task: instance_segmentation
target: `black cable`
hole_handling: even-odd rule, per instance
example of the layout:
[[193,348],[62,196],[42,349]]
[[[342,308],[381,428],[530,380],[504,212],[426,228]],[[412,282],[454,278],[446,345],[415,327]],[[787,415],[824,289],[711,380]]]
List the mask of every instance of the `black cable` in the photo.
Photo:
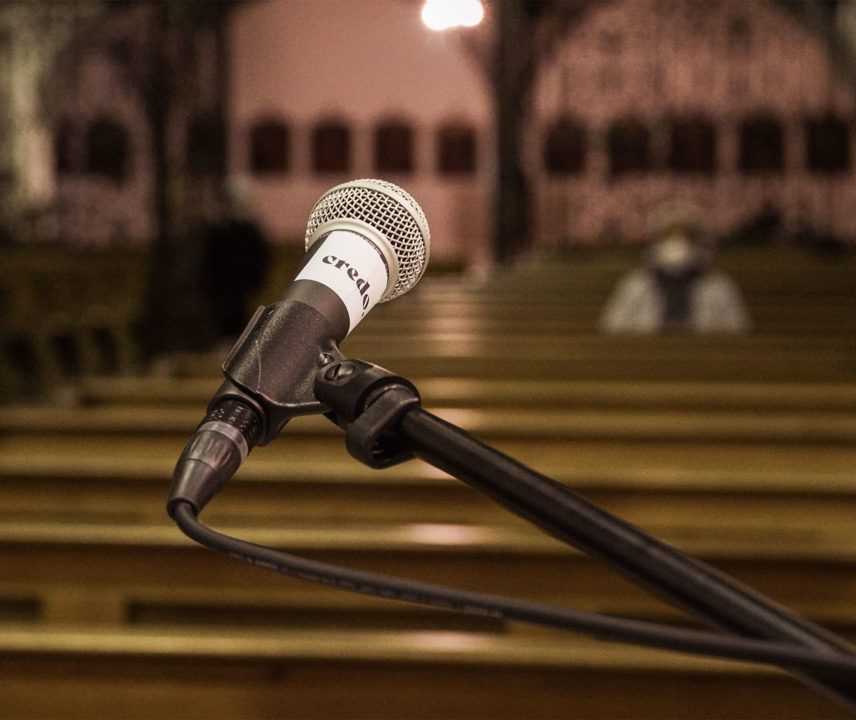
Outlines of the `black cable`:
[[[568,488],[488,446],[459,428],[419,408],[413,408],[402,415],[396,427],[398,433],[419,457],[490,496],[501,505],[539,527],[550,535],[610,564],[620,572],[656,595],[717,627],[740,636],[798,644],[832,656],[856,656],[844,640],[806,619],[791,612],[721,573],[594,505]],[[807,670],[799,670],[800,679],[852,710],[856,710],[856,679],[830,677],[818,666]]]
[[[314,391],[318,399],[332,410],[332,419],[346,430],[346,445],[353,456],[371,467],[382,467],[415,455],[488,495],[498,503],[563,542],[604,561],[657,596],[720,629],[740,635],[797,643],[833,654],[854,654],[845,641],[813,623],[773,603],[768,599],[593,504],[570,489],[485,444],[467,432],[421,409],[417,389],[409,382],[377,366],[359,360],[345,359],[316,374]],[[856,708],[856,683],[833,689]]]
[[555,538],[606,562],[656,595],[719,627],[736,632],[774,639],[784,639],[838,652],[851,652],[843,642],[823,629],[781,607],[705,564],[666,544],[635,526],[601,509],[570,489],[490,447],[459,428],[422,409],[414,409],[402,416],[397,428],[420,458],[485,493],[508,510],[534,524]]
[[728,635],[588,612],[466,591],[345,568],[310,560],[234,538],[214,530],[199,521],[191,504],[181,501],[174,508],[174,520],[186,535],[202,545],[225,554],[234,559],[301,580],[368,595],[505,620],[511,620],[589,635],[602,640],[627,643],[648,647],[747,662],[780,665],[792,669],[828,673],[844,681],[856,678],[856,656],[829,653],[794,644]]

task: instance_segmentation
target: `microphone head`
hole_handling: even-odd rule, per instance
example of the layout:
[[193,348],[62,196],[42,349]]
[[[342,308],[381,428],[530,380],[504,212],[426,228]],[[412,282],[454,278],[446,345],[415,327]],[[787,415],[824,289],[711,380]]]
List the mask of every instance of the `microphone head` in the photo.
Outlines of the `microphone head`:
[[386,262],[389,276],[387,288],[379,302],[384,302],[404,294],[416,284],[426,269],[430,251],[430,236],[427,221],[421,208],[408,192],[392,183],[376,179],[358,179],[341,184],[330,189],[318,200],[311,212],[306,231],[305,242],[307,250],[321,237],[334,230],[350,230],[365,237],[374,244]]

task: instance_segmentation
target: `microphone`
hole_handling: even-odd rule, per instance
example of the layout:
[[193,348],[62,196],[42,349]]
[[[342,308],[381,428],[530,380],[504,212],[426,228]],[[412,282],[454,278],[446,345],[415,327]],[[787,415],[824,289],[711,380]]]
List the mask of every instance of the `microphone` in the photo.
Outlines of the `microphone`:
[[327,407],[314,396],[314,378],[318,369],[342,357],[338,346],[376,304],[388,301],[408,292],[424,274],[430,251],[430,238],[426,217],[410,194],[392,183],[375,179],[357,179],[334,187],[323,194],[312,209],[305,233],[306,255],[289,284],[275,302],[257,310],[222,364],[225,379],[209,404],[207,413],[181,454],[174,471],[167,507],[170,517],[181,502],[191,503],[196,514],[228,481],[255,445],[267,445],[294,416],[327,412]]

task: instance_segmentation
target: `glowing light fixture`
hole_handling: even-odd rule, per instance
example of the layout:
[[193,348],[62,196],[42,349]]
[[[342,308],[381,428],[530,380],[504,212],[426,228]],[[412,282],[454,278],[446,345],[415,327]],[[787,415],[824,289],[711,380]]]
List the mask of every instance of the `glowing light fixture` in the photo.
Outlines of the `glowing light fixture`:
[[458,27],[472,27],[480,23],[484,16],[484,9],[480,0],[426,0],[421,13],[422,21],[431,30],[443,30]]

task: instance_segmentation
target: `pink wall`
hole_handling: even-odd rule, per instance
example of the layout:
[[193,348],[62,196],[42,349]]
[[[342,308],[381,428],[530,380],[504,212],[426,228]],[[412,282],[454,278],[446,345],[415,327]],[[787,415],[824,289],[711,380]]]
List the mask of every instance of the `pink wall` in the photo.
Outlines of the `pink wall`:
[[[803,25],[769,3],[740,0],[623,0],[605,4],[573,31],[539,80],[535,115],[541,122],[565,111],[583,119],[592,132],[592,152],[585,173],[569,180],[550,180],[534,161],[531,171],[543,181],[539,207],[539,232],[542,238],[563,237],[592,240],[614,229],[619,237],[636,238],[643,232],[648,212],[662,201],[681,196],[706,209],[709,229],[721,232],[751,218],[767,200],[781,207],[786,222],[795,223],[803,216],[811,216],[816,228],[850,236],[856,231],[856,206],[848,198],[856,196],[853,171],[844,176],[814,176],[804,171],[803,121],[808,114],[830,111],[849,119],[854,117],[853,89],[831,66],[823,47]],[[609,121],[628,114],[643,119],[656,134],[672,113],[701,113],[715,121],[718,133],[718,172],[713,178],[656,173],[610,181],[607,175],[604,137]],[[738,121],[753,112],[773,112],[784,124],[786,172],[777,175],[750,177],[737,172]],[[745,46],[733,37],[734,27],[749,29]]]
[[[805,217],[816,230],[856,239],[856,175],[852,169],[833,175],[813,174],[805,170],[803,121],[810,115],[832,112],[851,125],[851,153],[856,154],[854,89],[835,72],[821,44],[808,29],[766,0],[603,0],[553,50],[537,82],[525,156],[535,195],[535,242],[542,247],[567,241],[636,240],[643,236],[647,214],[661,201],[682,197],[705,207],[711,230],[725,230],[752,217],[766,201],[775,201],[791,224]],[[372,130],[379,121],[392,118],[404,120],[415,131],[415,171],[383,178],[407,188],[423,207],[431,227],[433,256],[479,264],[489,259],[493,127],[489,95],[472,47],[484,44],[491,22],[460,34],[431,32],[420,23],[421,0],[262,0],[238,5],[231,20],[230,171],[241,176],[248,172],[248,129],[258,119],[277,117],[291,128],[290,165],[286,173],[253,177],[257,208],[271,236],[282,242],[301,239],[311,206],[323,192],[339,182],[373,175]],[[102,51],[85,60],[65,111],[79,129],[101,112],[128,126],[134,155],[129,178],[120,186],[82,174],[59,178],[56,203],[67,234],[83,242],[110,242],[117,237],[145,243],[151,232],[150,144],[135,96],[123,85],[121,73]],[[703,113],[717,129],[717,169],[714,175],[683,175],[661,170],[610,179],[605,137],[611,120],[632,113],[649,127],[662,155],[670,115]],[[740,118],[758,110],[773,112],[783,126],[785,171],[753,176],[737,171]],[[562,113],[573,113],[590,130],[585,169],[576,176],[551,176],[544,169],[541,143],[546,125]],[[331,116],[345,122],[352,131],[353,168],[346,174],[317,175],[309,165],[310,128]],[[478,132],[477,173],[463,176],[440,176],[435,170],[435,132],[440,123],[469,122]],[[182,156],[185,126],[175,122],[174,152]],[[732,42],[735,22],[748,31],[748,45]]]
[[[473,179],[438,183],[431,170],[433,159],[433,130],[441,122],[460,119],[485,127],[489,104],[476,61],[465,55],[455,38],[428,30],[421,24],[419,3],[399,0],[288,0],[270,0],[241,7],[235,14],[232,33],[233,67],[231,112],[236,134],[232,147],[232,167],[239,172],[246,167],[246,128],[259,116],[272,114],[292,124],[293,170],[283,177],[256,182],[258,202],[270,231],[277,236],[302,235],[311,206],[323,192],[334,184],[356,177],[371,176],[371,127],[379,120],[392,116],[407,120],[417,132],[418,171],[406,177],[384,177],[410,191],[424,209],[432,231],[432,252],[437,255],[473,257],[485,251],[461,240],[460,222],[465,219],[471,238],[484,238],[484,205]],[[318,177],[309,172],[308,133],[314,122],[329,116],[344,118],[354,130],[354,170],[345,177]]]

